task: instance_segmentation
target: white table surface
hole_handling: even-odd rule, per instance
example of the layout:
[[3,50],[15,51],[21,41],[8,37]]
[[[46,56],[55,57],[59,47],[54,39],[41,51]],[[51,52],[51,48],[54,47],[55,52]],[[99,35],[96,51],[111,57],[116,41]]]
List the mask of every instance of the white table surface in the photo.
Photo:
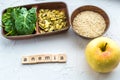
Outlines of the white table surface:
[[[19,41],[13,40],[9,40],[5,38],[0,34],[0,80],[120,80],[120,65],[110,73],[106,74],[102,74],[94,72],[88,65],[85,58],[84,51],[87,44],[90,40],[87,40],[82,38],[78,36],[73,32],[71,28],[65,33],[55,35],[42,37],[38,37],[26,40],[17,40]],[[109,16],[110,20],[110,27],[108,31],[102,36],[106,36],[111,38],[115,41],[120,45],[120,0],[60,0],[66,3],[68,7],[69,15],[70,16],[71,14],[77,7],[85,5],[94,5],[104,9]],[[30,65],[22,65],[21,62],[21,57],[25,55],[41,54],[45,54],[47,53],[51,53],[55,54],[62,53],[66,53],[67,57],[67,63],[61,63],[63,64],[55,63],[42,64]],[[7,8],[11,6],[23,5],[24,4],[38,3],[54,1],[56,0],[0,0],[0,16],[3,10],[3,9]],[[1,15],[0,18],[1,20]]]

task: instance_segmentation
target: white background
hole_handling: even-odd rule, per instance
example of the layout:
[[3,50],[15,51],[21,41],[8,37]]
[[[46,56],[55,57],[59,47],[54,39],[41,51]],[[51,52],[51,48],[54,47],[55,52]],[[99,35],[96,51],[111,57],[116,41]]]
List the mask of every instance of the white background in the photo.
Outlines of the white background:
[[[88,65],[85,58],[84,51],[87,44],[90,40],[87,40],[80,37],[73,32],[71,28],[66,32],[61,34],[60,34],[48,36],[38,37],[26,40],[9,40],[5,38],[0,34],[0,80],[120,80],[120,65],[110,73],[106,74],[102,74],[94,72]],[[70,17],[72,12],[77,8],[80,6],[87,5],[92,5],[97,6],[105,10],[108,15],[110,19],[110,27],[108,31],[102,36],[106,36],[111,38],[115,41],[120,45],[120,0],[60,0],[67,4],[69,13],[69,17]],[[55,63],[42,64],[30,65],[22,65],[21,62],[21,57],[25,55],[41,54],[45,54],[48,53],[54,53],[52,54],[65,53],[67,56],[67,63],[61,63],[63,64]],[[56,0],[0,0],[0,16],[5,8],[7,8],[11,6],[15,6],[29,4],[47,2],[54,1]],[[1,15],[0,17],[1,20]]]

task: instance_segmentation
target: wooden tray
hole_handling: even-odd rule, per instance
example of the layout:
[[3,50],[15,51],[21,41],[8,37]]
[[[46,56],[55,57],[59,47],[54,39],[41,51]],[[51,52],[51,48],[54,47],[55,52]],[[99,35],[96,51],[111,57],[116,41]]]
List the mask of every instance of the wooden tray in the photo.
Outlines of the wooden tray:
[[[2,34],[5,38],[10,39],[16,40],[21,39],[26,39],[38,36],[41,36],[55,34],[60,33],[68,30],[70,26],[69,20],[69,16],[67,8],[67,5],[63,2],[50,2],[46,3],[32,4],[28,5],[16,6],[14,7],[27,7],[25,8],[29,9],[33,7],[37,7],[37,9],[36,13],[37,11],[36,15],[38,13],[39,9],[48,9],[52,10],[53,9],[57,10],[61,10],[65,12],[66,20],[67,24],[66,27],[60,30],[55,31],[51,32],[41,33],[39,31],[40,28],[38,26],[38,22],[36,22],[36,29],[33,34],[25,35],[11,36],[7,36],[5,35],[6,33],[3,26],[2,30]],[[1,13],[4,14],[5,13],[7,9],[6,9]]]

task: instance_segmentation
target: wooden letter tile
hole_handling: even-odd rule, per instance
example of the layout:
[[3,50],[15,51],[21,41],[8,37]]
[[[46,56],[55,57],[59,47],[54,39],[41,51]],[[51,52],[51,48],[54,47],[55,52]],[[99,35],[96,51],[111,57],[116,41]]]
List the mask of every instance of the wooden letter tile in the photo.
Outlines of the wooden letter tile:
[[34,56],[29,56],[30,64],[34,64],[37,63],[36,57],[38,56],[32,55]]
[[37,61],[37,63],[41,63],[45,62],[45,58],[44,60],[45,55],[37,55],[37,59],[36,57]]
[[59,59],[57,54],[53,55],[52,56],[52,62],[58,62]]
[[66,62],[66,55],[64,54],[59,54],[58,57],[59,55],[58,60],[59,58],[58,62]]
[[27,56],[23,56],[22,59],[22,64],[29,64],[30,62],[29,57]]
[[45,62],[52,62],[52,55],[51,54],[47,54],[44,56]]

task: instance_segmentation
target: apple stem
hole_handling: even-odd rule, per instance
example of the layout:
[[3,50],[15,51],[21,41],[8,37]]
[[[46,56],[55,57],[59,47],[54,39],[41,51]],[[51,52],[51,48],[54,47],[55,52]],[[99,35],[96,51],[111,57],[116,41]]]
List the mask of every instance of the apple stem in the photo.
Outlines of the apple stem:
[[104,47],[101,48],[103,52],[104,51],[106,50],[107,43],[105,43]]

